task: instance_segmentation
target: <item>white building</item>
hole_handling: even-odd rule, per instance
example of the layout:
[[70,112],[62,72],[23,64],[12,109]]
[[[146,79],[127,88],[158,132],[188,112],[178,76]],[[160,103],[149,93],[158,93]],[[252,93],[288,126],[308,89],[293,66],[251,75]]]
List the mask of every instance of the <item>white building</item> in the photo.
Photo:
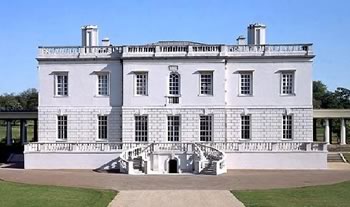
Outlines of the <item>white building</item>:
[[241,35],[237,40],[237,45],[210,44],[182,41],[164,41],[143,45],[112,46],[108,38],[102,39],[102,46],[98,45],[98,26],[82,26],[82,46],[74,47],[40,47],[37,59],[39,63],[39,142],[27,144],[25,148],[25,167],[30,169],[97,168],[120,168],[121,172],[136,173],[140,171],[147,173],[187,172],[220,174],[229,169],[321,169],[326,168],[326,146],[322,143],[312,143],[312,129],[313,125],[312,108],[312,61],[314,57],[311,44],[266,44],[265,25],[253,24],[248,26],[248,43]]

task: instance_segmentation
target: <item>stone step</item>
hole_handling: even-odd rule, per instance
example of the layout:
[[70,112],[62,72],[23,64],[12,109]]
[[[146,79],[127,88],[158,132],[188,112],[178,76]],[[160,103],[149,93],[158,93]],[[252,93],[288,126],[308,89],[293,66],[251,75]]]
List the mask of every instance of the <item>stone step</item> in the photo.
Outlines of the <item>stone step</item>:
[[330,162],[344,162],[341,156],[339,155],[341,154],[335,153],[329,153],[327,156],[327,161]]

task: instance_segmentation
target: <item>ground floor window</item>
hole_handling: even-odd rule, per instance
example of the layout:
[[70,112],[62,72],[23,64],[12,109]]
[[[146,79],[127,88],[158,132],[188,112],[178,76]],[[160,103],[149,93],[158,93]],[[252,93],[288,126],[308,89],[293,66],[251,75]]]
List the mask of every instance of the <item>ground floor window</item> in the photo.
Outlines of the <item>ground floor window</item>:
[[251,128],[250,123],[251,125],[250,116],[248,115],[245,115],[241,116],[241,139],[250,139],[250,133],[251,135],[250,130]]
[[283,139],[291,139],[293,138],[292,133],[292,115],[283,115]]
[[142,142],[147,142],[148,140],[148,116],[144,115],[138,116],[140,115],[136,116],[135,117],[135,141]]
[[208,115],[201,115],[200,118],[200,141],[212,141],[212,116]]
[[67,116],[65,115],[59,115],[57,118],[57,128],[58,136],[57,138],[61,140],[66,140],[67,138]]
[[168,116],[168,121],[167,119],[168,124],[168,128],[167,126],[168,132],[168,141],[179,141],[180,139],[180,116]]
[[98,139],[107,139],[108,125],[107,116],[98,116]]

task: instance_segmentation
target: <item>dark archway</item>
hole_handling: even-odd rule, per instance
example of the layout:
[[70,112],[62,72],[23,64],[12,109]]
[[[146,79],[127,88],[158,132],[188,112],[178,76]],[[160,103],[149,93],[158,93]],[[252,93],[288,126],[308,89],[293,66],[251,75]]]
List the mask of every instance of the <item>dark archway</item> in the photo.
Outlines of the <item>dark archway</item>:
[[168,170],[169,168],[169,173],[178,173],[177,164],[178,166],[177,160],[175,159],[171,159],[169,160],[169,164],[168,168],[169,166]]

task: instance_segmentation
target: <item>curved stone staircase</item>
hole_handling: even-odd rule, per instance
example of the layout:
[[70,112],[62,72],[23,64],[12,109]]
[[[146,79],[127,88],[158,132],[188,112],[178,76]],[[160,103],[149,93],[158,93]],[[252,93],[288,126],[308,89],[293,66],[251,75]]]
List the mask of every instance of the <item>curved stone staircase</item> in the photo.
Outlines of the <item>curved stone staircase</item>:
[[225,160],[225,154],[223,151],[219,150],[214,147],[199,143],[152,143],[124,150],[120,156],[120,171],[124,173],[131,174],[148,174],[151,172],[150,159],[150,155],[155,152],[165,151],[173,153],[173,151],[177,151],[189,153],[193,153],[193,165],[194,169],[193,173],[198,174],[219,175],[227,172]]

